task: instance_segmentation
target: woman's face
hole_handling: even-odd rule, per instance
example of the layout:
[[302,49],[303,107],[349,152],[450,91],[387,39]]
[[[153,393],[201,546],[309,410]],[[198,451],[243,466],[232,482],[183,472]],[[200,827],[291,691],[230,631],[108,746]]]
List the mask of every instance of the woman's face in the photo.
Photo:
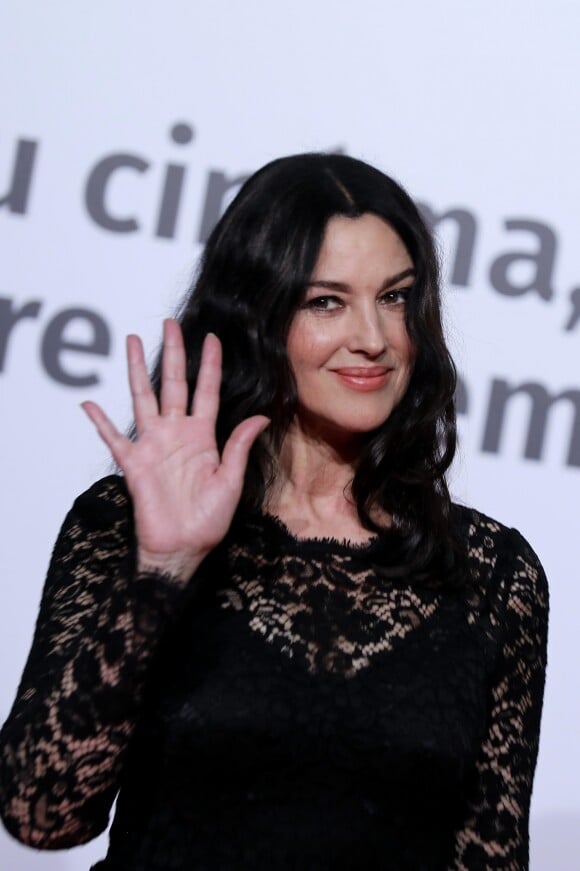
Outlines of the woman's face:
[[412,373],[414,351],[405,324],[406,299],[414,280],[413,264],[405,245],[390,225],[375,215],[369,213],[355,219],[337,216],[329,220],[319,256],[303,301],[293,317],[287,338],[287,352],[297,385],[298,401],[297,423],[310,431],[346,436],[368,432],[383,424],[405,393]]

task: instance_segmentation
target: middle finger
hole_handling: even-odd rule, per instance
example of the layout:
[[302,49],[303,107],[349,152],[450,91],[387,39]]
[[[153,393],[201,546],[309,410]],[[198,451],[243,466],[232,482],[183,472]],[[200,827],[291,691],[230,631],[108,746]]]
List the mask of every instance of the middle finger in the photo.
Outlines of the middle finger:
[[174,319],[168,319],[164,321],[163,338],[162,373],[160,399],[161,413],[167,416],[178,415],[184,415],[186,412],[188,389],[186,378],[186,359],[182,333],[180,325]]

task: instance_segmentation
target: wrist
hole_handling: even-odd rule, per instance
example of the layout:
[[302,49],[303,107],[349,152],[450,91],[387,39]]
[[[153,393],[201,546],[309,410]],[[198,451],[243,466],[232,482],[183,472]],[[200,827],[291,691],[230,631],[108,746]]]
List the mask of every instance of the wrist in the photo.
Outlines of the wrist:
[[137,547],[136,569],[138,574],[159,574],[171,579],[180,584],[184,584],[188,582],[203,560],[205,555],[186,553],[156,553]]

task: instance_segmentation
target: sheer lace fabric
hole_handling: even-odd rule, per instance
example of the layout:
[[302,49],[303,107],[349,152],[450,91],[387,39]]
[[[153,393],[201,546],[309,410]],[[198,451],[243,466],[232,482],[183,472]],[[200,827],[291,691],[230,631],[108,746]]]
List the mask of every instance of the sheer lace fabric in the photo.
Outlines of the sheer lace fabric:
[[108,477],[75,502],[57,541],[47,578],[34,639],[15,704],[2,733],[0,797],[4,822],[15,836],[38,847],[57,848],[87,841],[105,828],[114,796],[121,789],[104,869],[349,869],[527,869],[528,813],[538,742],[546,654],[547,586],[539,561],[518,533],[468,509],[457,509],[468,542],[472,576],[460,592],[395,584],[380,573],[389,553],[381,537],[363,546],[328,540],[297,540],[274,518],[258,515],[237,521],[223,547],[208,559],[185,594],[167,578],[134,575],[131,511],[121,479]]

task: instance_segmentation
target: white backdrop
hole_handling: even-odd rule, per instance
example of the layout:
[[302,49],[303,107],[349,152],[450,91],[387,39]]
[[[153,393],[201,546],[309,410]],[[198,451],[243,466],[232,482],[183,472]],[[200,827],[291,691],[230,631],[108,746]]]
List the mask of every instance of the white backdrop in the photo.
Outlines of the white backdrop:
[[[153,354],[162,317],[170,313],[185,289],[207,228],[228,198],[227,185],[276,156],[306,150],[340,149],[374,163],[396,177],[436,216],[454,212],[437,225],[446,263],[448,330],[465,385],[466,409],[461,418],[462,451],[452,479],[456,496],[522,531],[538,551],[551,581],[552,607],[548,679],[540,756],[532,809],[532,870],[579,869],[580,790],[580,706],[575,675],[579,652],[578,497],[580,478],[580,352],[579,171],[580,6],[573,1],[414,0],[393,4],[380,0],[318,0],[213,2],[104,0],[97,4],[20,0],[4,9],[0,38],[0,73],[4,91],[0,111],[0,373],[2,461],[0,579],[0,718],[8,712],[30,640],[46,564],[59,525],[74,496],[107,470],[109,461],[77,405],[86,397],[100,401],[123,427],[130,417],[124,371],[123,335],[140,331]],[[105,852],[104,840],[65,853],[39,854],[18,845],[1,832],[0,867],[9,871],[80,871]]]

